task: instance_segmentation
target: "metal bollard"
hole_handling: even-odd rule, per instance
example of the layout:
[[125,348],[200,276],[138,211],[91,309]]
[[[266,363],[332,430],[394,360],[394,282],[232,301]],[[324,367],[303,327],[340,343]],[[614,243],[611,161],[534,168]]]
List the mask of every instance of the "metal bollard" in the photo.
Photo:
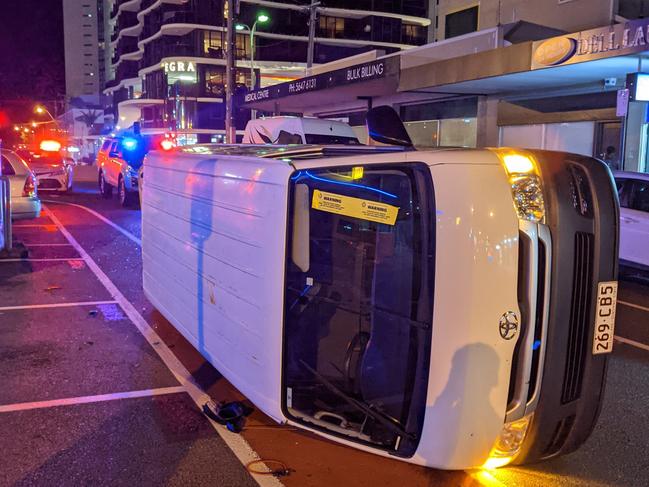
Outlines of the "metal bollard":
[[8,176],[0,176],[0,187],[1,193],[0,211],[2,211],[3,237],[4,245],[2,250],[9,251],[13,248],[12,235],[11,207],[10,188],[10,182]]

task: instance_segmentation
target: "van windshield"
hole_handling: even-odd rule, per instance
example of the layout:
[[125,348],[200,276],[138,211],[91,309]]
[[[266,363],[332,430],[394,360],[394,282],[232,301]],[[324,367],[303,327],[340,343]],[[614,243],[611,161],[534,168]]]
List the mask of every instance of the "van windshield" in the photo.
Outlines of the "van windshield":
[[284,343],[284,410],[289,417],[308,426],[404,456],[411,456],[416,449],[424,417],[430,355],[434,268],[434,198],[429,169],[423,163],[360,166],[297,172],[291,179],[291,238],[287,260]]

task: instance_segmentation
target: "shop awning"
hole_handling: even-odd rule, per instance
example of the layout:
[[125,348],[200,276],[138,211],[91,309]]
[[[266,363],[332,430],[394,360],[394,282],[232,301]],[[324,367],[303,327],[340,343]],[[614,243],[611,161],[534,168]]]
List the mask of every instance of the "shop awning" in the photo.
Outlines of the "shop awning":
[[324,108],[329,104],[358,100],[361,93],[363,97],[374,97],[392,94],[397,91],[399,80],[399,56],[390,56],[384,58],[298,79],[293,81],[270,86],[246,94],[242,97],[241,104],[247,108],[272,112],[301,112],[310,107]]

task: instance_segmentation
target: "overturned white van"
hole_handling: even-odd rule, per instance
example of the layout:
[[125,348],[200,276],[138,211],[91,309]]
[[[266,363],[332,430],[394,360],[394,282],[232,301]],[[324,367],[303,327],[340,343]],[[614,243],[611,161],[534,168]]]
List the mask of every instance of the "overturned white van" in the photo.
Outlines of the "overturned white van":
[[170,322],[230,381],[268,416],[360,449],[422,465],[452,470],[533,461],[572,451],[587,439],[598,416],[614,325],[617,249],[617,201],[608,168],[592,158],[553,152],[523,152],[511,150],[451,150],[419,151],[369,147],[288,147],[204,145],[150,153],[145,160],[147,178],[143,196],[143,249],[145,294]]

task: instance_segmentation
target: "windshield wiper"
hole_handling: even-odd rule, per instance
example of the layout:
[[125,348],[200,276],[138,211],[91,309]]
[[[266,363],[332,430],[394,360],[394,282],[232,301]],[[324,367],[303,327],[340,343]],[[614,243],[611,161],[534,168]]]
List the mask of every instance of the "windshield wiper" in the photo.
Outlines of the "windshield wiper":
[[417,439],[416,435],[408,432],[394,419],[389,416],[377,411],[348,395],[311,367],[304,361],[304,360],[300,360],[301,364],[310,372],[329,390],[344,400],[350,405],[371,417],[394,433],[404,436],[413,441]]

